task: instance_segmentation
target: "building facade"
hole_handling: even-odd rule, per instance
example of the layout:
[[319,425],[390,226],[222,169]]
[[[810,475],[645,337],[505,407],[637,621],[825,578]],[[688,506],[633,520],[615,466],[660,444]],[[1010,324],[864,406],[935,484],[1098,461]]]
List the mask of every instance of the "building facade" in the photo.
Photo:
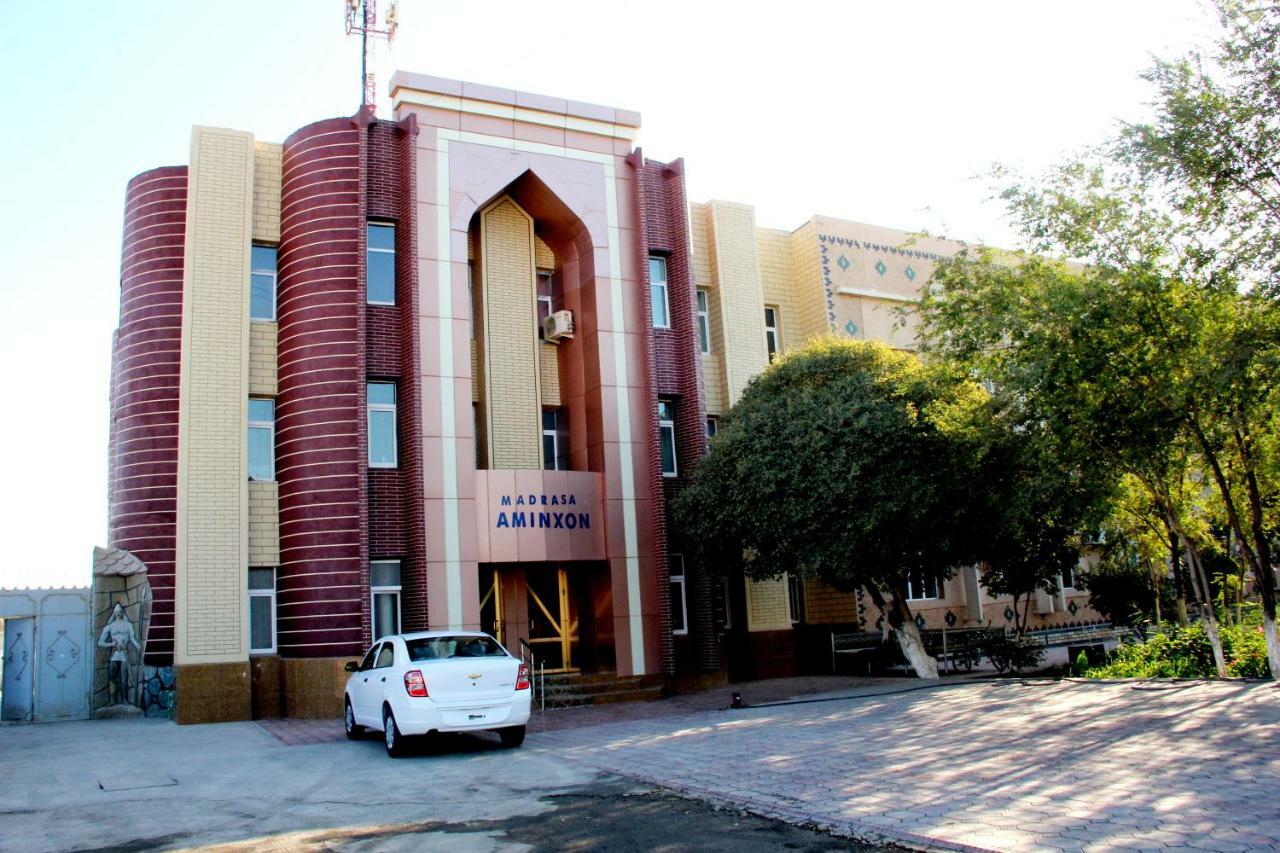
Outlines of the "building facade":
[[[551,670],[645,676],[678,682],[791,673],[809,666],[807,647],[836,628],[875,624],[861,599],[793,578],[755,584],[686,561],[667,509],[745,384],[783,350],[830,332],[912,346],[912,325],[896,326],[894,308],[911,303],[949,243],[818,217],[791,233],[759,229],[747,205],[686,201],[683,162],[651,162],[635,144],[640,117],[631,111],[400,72],[392,78],[393,121],[365,114],[317,121],[275,144],[241,131],[196,127],[188,165],[144,171],[126,187],[119,328],[115,334],[111,394],[109,545],[145,563],[154,601],[145,650],[146,664],[173,673],[180,722],[338,713],[345,665],[379,635],[400,630],[483,628]],[[1003,624],[971,572],[917,591],[926,624]],[[1096,620],[1068,585],[1065,595],[1036,602],[1044,623]]]

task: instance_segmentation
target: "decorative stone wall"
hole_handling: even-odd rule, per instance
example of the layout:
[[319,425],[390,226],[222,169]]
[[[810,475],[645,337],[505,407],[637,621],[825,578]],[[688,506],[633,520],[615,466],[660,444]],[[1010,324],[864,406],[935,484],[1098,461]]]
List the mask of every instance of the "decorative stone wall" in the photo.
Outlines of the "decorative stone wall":
[[172,718],[176,697],[174,670],[172,666],[143,666],[140,685],[140,704],[146,717],[161,718]]

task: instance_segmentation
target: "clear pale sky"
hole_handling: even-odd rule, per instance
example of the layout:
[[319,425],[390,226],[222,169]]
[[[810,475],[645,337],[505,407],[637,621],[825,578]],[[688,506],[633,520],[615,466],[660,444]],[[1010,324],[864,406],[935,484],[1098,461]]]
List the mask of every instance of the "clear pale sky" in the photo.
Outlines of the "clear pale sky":
[[[686,158],[690,200],[717,198],[754,204],[759,225],[793,229],[814,213],[1007,245],[1011,239],[978,176],[995,161],[1033,172],[1109,134],[1119,119],[1141,117],[1150,92],[1137,75],[1151,58],[1209,42],[1217,30],[1196,0],[825,2],[529,0],[400,0],[400,38],[377,58],[381,111],[388,115],[386,81],[397,68],[640,110],[644,120],[639,142],[651,159]],[[6,4],[0,32],[0,170],[0,244],[3,248],[0,354],[7,403],[0,425],[6,481],[0,492],[0,528],[7,560],[0,564],[0,587],[88,584],[94,544],[105,544],[107,404],[111,334],[116,324],[123,191],[130,176],[154,166],[187,163],[192,124],[234,127],[273,141],[318,118],[351,114],[359,104],[359,43],[344,36],[341,0],[258,0],[254,2],[71,0]]]

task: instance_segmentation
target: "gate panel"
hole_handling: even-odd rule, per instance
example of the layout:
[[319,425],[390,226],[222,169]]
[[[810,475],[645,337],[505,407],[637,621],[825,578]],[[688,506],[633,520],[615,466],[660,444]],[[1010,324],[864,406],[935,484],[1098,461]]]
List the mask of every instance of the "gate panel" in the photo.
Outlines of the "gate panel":
[[7,618],[4,623],[4,640],[3,697],[0,703],[0,719],[7,721],[24,721],[32,719],[33,689],[35,655],[34,638],[34,618]]
[[84,648],[87,614],[71,615],[43,615],[41,619],[39,669],[39,680],[36,703],[36,715],[38,720],[53,720],[83,718],[89,716],[88,697],[88,672],[92,654]]

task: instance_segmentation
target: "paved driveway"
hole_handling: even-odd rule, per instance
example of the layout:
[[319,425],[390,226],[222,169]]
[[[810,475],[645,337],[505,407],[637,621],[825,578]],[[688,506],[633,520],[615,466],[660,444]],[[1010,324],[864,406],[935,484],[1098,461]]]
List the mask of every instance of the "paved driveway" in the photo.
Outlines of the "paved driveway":
[[844,833],[917,843],[1016,850],[1149,849],[1189,844],[1215,850],[1280,849],[1280,690],[1270,684],[1086,684],[1066,682],[1000,682],[731,711],[704,711],[677,718],[639,719],[593,727],[545,732],[527,741],[539,752],[554,751],[576,766],[612,772],[794,821],[809,821]]

